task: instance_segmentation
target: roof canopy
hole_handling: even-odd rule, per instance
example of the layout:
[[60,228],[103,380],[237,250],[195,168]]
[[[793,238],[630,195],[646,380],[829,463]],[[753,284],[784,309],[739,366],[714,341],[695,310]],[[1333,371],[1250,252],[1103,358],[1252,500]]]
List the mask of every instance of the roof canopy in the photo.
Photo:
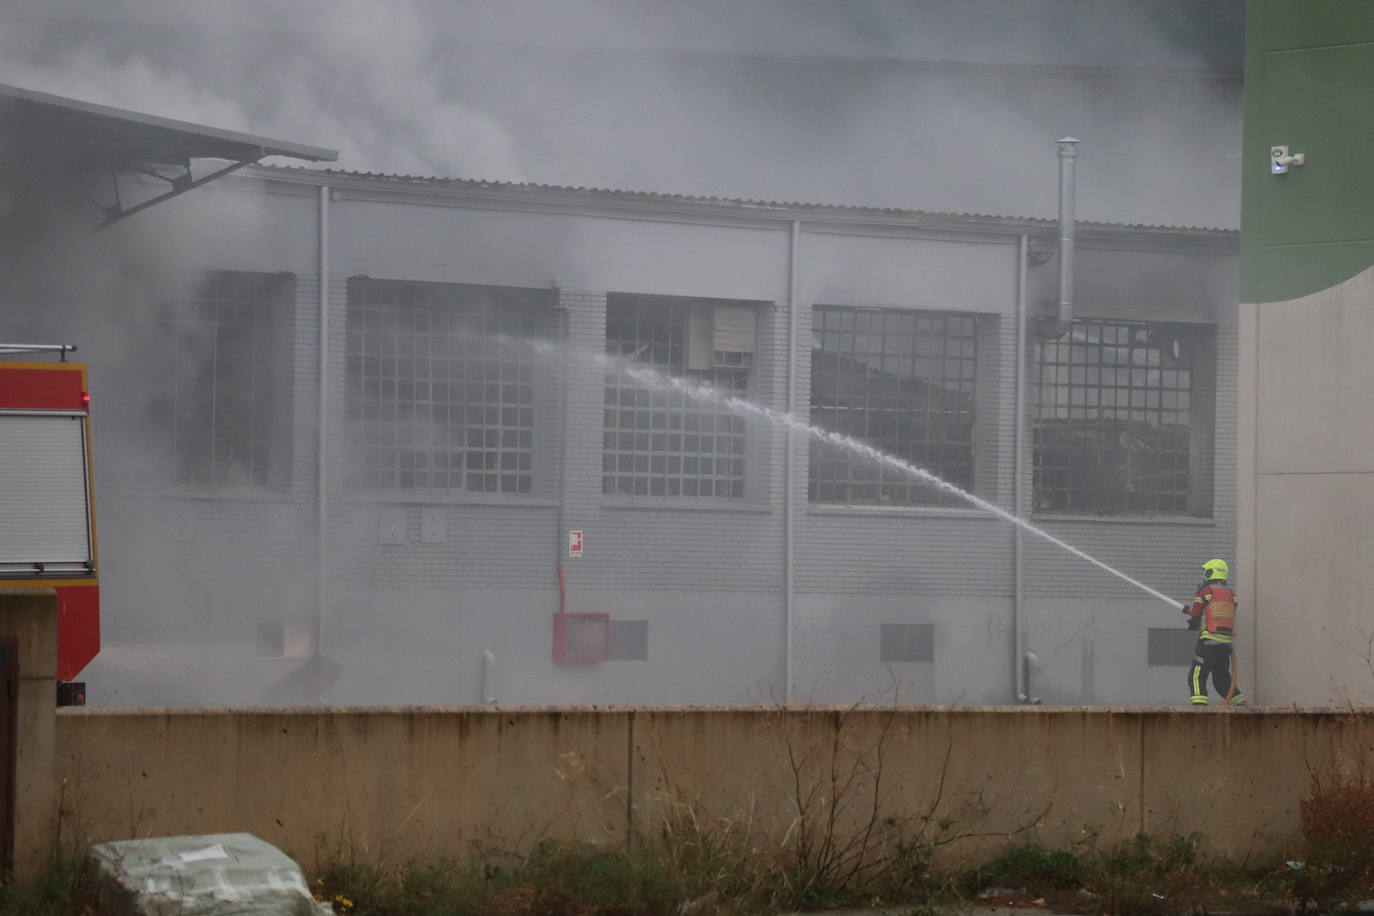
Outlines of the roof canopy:
[[[335,161],[337,151],[282,141],[75,100],[0,83],[0,155],[32,172],[40,172],[71,181],[104,171],[111,175],[114,203],[92,200],[105,211],[107,224],[268,156],[283,156],[310,161]],[[149,176],[167,184],[166,192],[131,204],[121,199],[119,178],[135,175]],[[192,175],[192,160],[226,160],[206,173]]]

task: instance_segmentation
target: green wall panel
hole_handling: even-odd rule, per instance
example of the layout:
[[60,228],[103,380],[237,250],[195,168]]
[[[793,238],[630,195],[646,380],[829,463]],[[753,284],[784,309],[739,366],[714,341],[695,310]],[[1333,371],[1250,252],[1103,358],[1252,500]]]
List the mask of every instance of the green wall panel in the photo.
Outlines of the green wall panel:
[[[1246,93],[1243,163],[1241,292],[1243,301],[1260,302],[1297,298],[1338,284],[1374,264],[1374,69],[1374,43],[1359,43],[1374,40],[1374,0],[1295,3],[1284,0],[1252,0],[1247,15]],[[1269,149],[1275,144],[1306,154],[1307,162],[1282,176],[1269,174]]]
[[1244,298],[1248,302],[1284,301],[1297,298],[1338,285],[1374,265],[1374,239],[1335,244],[1262,248],[1253,264],[1255,288],[1265,291],[1260,298]]
[[1374,89],[1374,44],[1267,55],[1266,91],[1263,98],[1264,150],[1274,144],[1287,144],[1292,152],[1304,152],[1308,161],[1283,175],[1265,175],[1257,242],[1262,245],[1295,244],[1374,237],[1374,213],[1370,213],[1374,195],[1374,109],[1369,92]]
[[1285,2],[1268,2],[1268,20],[1262,39],[1264,50],[1280,50],[1298,48],[1321,47],[1374,41],[1374,4],[1366,0],[1285,0]]

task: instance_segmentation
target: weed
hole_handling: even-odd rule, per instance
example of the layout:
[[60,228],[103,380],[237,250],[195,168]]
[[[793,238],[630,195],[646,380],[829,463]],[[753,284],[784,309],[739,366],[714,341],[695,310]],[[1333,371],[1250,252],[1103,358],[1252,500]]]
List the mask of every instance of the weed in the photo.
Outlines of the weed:
[[1077,855],[1073,851],[1049,849],[1037,843],[1021,843],[1010,846],[995,858],[965,873],[960,883],[961,888],[975,894],[996,887],[1014,888],[1034,897],[1044,897],[1053,892],[1080,888],[1082,866]]
[[1011,845],[996,857],[963,873],[958,887],[964,894],[984,894],[995,889],[1024,900],[1044,899],[1061,909],[1076,909],[1090,906],[1098,912],[1117,914],[1143,914],[1187,911],[1221,901],[1256,911],[1264,908],[1257,886],[1269,872],[1245,867],[1216,856],[1202,861],[1199,835],[1174,835],[1163,839],[1139,834],[1100,849],[1096,832],[1087,831],[1083,842],[1070,849],[1050,849],[1033,842]]
[[134,916],[136,910],[132,897],[111,878],[103,873],[89,860],[79,861],[68,858],[55,858],[36,880],[27,884],[0,884],[0,916],[67,916],[71,914],[99,914],[103,916]]
[[1342,771],[1335,756],[1322,770],[1312,770],[1309,796],[1300,802],[1299,810],[1305,860],[1297,864],[1292,877],[1292,892],[1296,907],[1301,910],[1349,905],[1374,892],[1374,778],[1368,773],[1363,756],[1353,772]]
[[651,916],[675,912],[685,895],[683,886],[659,858],[581,843],[544,841],[525,860],[499,863],[479,856],[465,865],[440,860],[409,863],[388,868],[347,864],[327,866],[316,881],[316,896],[335,901],[335,910],[342,913],[338,900],[347,899],[349,916],[521,916],[535,913],[550,916]]
[[[574,842],[543,841],[525,857],[498,856],[479,847],[466,863],[438,859],[383,865],[351,858],[325,863],[310,881],[314,894],[343,916],[624,916],[689,913],[693,916],[744,916],[796,908],[780,850],[763,851],[739,845],[739,825],[699,821],[691,834],[681,827],[670,845],[646,842],[634,851]],[[1133,837],[1105,852],[1053,850],[1029,842],[1010,845],[990,861],[954,875],[937,870],[930,862],[928,844],[898,843],[884,847],[882,872],[862,888],[817,887],[809,907],[902,905],[912,916],[935,916],[966,911],[970,894],[975,888],[1019,886],[1022,898],[1049,897],[1058,909],[1091,907],[1091,912],[1123,915],[1199,911],[1203,905],[1224,902],[1243,912],[1261,912],[1266,904],[1243,887],[1253,876],[1221,860],[1207,860],[1209,898],[1193,895],[1199,872],[1196,837]],[[91,866],[56,860],[41,880],[26,888],[0,887],[0,916],[132,916],[133,906],[116,886]],[[683,853],[688,838],[701,843],[696,859]],[[737,852],[743,856],[731,866],[726,859]]]
[[667,803],[659,833],[640,847],[655,858],[666,871],[672,875],[689,900],[716,899],[750,899],[764,896],[767,868],[761,865],[759,851],[753,845],[753,821],[751,812],[743,810],[730,817],[708,815],[699,801],[690,801],[679,798]]
[[517,886],[533,892],[537,912],[555,916],[591,913],[614,915],[669,913],[676,909],[681,889],[656,859],[583,844],[562,844],[545,842],[522,868]]
[[986,796],[982,788],[964,793],[953,770],[954,736],[948,736],[929,792],[914,805],[898,806],[889,766],[898,699],[893,685],[890,705],[863,702],[833,713],[835,722],[826,739],[808,744],[797,740],[795,710],[779,709],[777,733],[789,768],[788,801],[795,815],[783,839],[767,880],[773,890],[771,902],[790,908],[817,908],[878,901],[921,901],[952,897],[952,880],[935,866],[941,852],[971,838],[1014,837],[1036,826],[1048,812],[1050,804],[1030,814],[1025,822],[991,832],[980,828],[999,802]]
[[1210,887],[1207,870],[1198,861],[1200,835],[1175,835],[1162,840],[1141,834],[1126,839],[1110,849],[1092,854],[1088,859],[1084,875],[1084,886],[1099,898],[1104,911],[1116,914],[1138,914],[1159,913],[1200,906],[1205,900]]

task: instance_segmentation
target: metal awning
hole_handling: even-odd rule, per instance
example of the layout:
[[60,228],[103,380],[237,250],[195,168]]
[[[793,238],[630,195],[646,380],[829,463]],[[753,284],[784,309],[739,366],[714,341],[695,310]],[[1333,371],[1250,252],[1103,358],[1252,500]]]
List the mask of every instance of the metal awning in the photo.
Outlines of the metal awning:
[[[108,175],[108,200],[99,200],[87,192],[81,192],[104,212],[106,225],[271,155],[317,162],[337,160],[336,151],[90,103],[0,83],[0,169],[19,169],[32,174],[46,174],[69,182],[88,181],[93,174]],[[162,193],[129,202],[121,188],[121,178],[148,177],[167,187]]]

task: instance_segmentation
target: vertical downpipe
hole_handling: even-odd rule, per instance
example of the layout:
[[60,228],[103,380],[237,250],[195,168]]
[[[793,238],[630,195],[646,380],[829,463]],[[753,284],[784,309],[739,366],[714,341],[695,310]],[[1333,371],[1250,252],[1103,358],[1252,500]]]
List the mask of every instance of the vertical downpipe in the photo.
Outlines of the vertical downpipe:
[[[564,560],[566,549],[566,493],[568,420],[568,391],[570,380],[570,311],[557,301],[558,330],[561,346],[561,352],[558,404],[559,425],[558,468],[558,486],[555,541],[555,570],[559,591],[558,615],[566,612],[566,591],[564,575]],[[555,299],[561,301],[561,291],[555,280],[553,287]]]
[[481,688],[482,704],[493,705],[498,701],[495,690],[495,655],[490,649],[484,649],[481,654],[482,661],[481,674]]
[[[1015,404],[1012,497],[1014,514],[1020,517],[1023,512],[1023,495],[1025,416],[1025,391],[1027,328],[1027,275],[1029,251],[1028,237],[1023,233],[1019,238],[1017,249],[1016,302]],[[1027,690],[1024,619],[1024,580],[1023,575],[1024,557],[1023,530],[1020,525],[1013,525],[1013,587],[1012,608],[1015,698],[1018,703],[1032,702]]]
[[[785,678],[784,703],[791,704],[794,688],[793,656],[794,566],[794,432],[789,425],[784,434],[785,440],[783,495],[784,521],[784,581]],[[785,406],[789,415],[795,411],[796,402],[799,289],[799,249],[800,221],[792,220],[789,230],[789,267],[787,296],[788,314],[788,346]]]
[[319,196],[319,236],[318,241],[319,263],[319,326],[317,436],[317,559],[315,656],[323,655],[324,621],[326,605],[327,528],[327,442],[329,322],[328,313],[330,295],[328,227],[330,187],[322,184]]

